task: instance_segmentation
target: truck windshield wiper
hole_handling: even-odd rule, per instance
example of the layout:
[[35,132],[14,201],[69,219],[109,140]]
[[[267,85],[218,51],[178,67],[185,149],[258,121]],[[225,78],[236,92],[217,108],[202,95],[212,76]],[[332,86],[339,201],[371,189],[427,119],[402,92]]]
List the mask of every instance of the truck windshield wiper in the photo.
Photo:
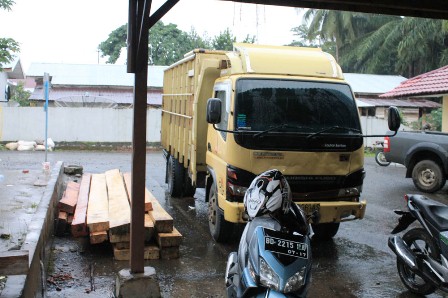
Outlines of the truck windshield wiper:
[[253,137],[258,137],[263,135],[271,131],[277,130],[283,128],[288,128],[286,127],[293,128],[297,128],[299,129],[306,128],[306,127],[294,125],[290,125],[285,123],[279,125],[271,127],[265,130],[260,132],[253,135]]
[[308,139],[312,138],[328,131],[329,131],[337,129],[356,132],[359,133],[361,133],[362,132],[358,129],[347,127],[339,126],[335,125],[321,130],[312,134],[308,135],[307,138]]

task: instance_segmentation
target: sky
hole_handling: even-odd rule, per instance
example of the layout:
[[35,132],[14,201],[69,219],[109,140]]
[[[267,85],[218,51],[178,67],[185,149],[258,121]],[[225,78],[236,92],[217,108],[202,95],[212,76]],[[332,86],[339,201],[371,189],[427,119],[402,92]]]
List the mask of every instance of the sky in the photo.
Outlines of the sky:
[[[0,10],[0,38],[12,38],[20,43],[21,51],[18,55],[26,73],[30,63],[63,63],[90,64],[105,63],[106,58],[101,58],[97,49],[99,44],[107,39],[111,32],[122,25],[127,23],[128,13],[128,0],[20,0],[16,0],[11,11]],[[302,22],[303,11],[293,8],[239,3],[227,1],[205,0],[181,0],[161,19],[165,24],[172,23],[178,25],[179,29],[189,32],[193,27],[201,37],[205,35],[212,37],[229,28],[236,37],[238,41],[242,41],[248,34],[257,36],[257,43],[263,44],[282,45],[292,42],[295,38],[291,31],[292,27],[298,27]],[[153,0],[151,14],[166,1],[160,0]]]

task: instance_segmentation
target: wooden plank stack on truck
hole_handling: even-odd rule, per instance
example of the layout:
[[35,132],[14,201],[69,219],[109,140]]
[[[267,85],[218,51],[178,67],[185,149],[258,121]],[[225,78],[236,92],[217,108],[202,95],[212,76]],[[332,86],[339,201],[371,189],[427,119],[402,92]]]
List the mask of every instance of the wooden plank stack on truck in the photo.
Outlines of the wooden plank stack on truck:
[[399,131],[395,137],[385,137],[384,144],[384,152],[386,160],[392,162],[401,164],[406,167],[405,178],[412,178],[414,184],[420,191],[430,193],[438,191],[445,185],[448,174],[448,134],[439,132],[427,131]]
[[161,140],[167,163],[166,181],[172,196],[193,196],[196,187],[205,187],[210,231],[216,241],[227,241],[235,224],[245,223],[243,200],[245,191],[255,176],[263,171],[276,168],[287,177],[293,193],[293,198],[309,215],[317,210],[320,224],[313,224],[314,233],[321,238],[331,238],[337,233],[340,222],[364,218],[366,201],[360,199],[364,175],[364,149],[359,116],[352,90],[343,77],[342,71],[332,56],[318,49],[293,47],[265,46],[249,44],[234,44],[234,51],[195,50],[185,55],[184,59],[165,69],[163,88],[163,100]]

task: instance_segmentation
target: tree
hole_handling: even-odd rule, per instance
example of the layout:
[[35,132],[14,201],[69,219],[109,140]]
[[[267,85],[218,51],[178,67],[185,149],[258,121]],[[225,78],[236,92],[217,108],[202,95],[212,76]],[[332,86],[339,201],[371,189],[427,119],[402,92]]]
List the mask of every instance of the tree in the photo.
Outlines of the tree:
[[19,82],[18,84],[12,91],[11,101],[15,101],[15,102],[19,103],[19,106],[30,106],[29,98],[31,94],[30,92],[25,90],[24,88],[24,84],[23,82]]
[[[19,52],[20,50],[19,44],[13,39],[9,38],[0,38],[0,71],[2,70],[2,66],[7,63],[11,62],[14,58],[14,54]],[[10,11],[12,6],[15,2],[12,0],[0,0],[0,9],[4,9]]]
[[337,61],[339,61],[339,50],[346,41],[354,39],[355,35],[354,18],[358,15],[351,12],[328,10],[308,9],[304,15],[304,21],[306,22],[310,21],[308,29],[308,39],[311,41],[318,37],[322,42],[330,42],[334,44],[335,53],[334,54]]
[[[173,24],[164,25],[162,21],[158,21],[149,31],[149,64],[160,65],[169,65],[181,59],[185,53],[195,48],[204,48],[208,47],[207,41],[201,38],[194,29],[187,33],[177,28],[177,25]],[[119,57],[121,50],[121,48],[126,47],[127,31],[127,25],[125,24],[110,33],[108,39],[100,43],[98,48],[102,53],[102,57],[109,56],[107,62],[108,63],[115,63]]]
[[350,51],[345,51],[346,55],[342,60],[342,64],[350,64],[355,65],[355,69],[365,72],[372,73],[398,73],[407,77],[411,77],[445,65],[448,52],[444,43],[447,33],[444,28],[444,22],[440,20],[416,18],[412,17],[387,17],[382,25],[361,37],[353,43]]
[[109,56],[107,62],[112,64],[116,62],[119,57],[121,52],[121,48],[126,47],[127,31],[127,25],[125,24],[116,29],[110,33],[106,41],[101,42],[97,48],[102,52],[102,57]]
[[[217,36],[211,39],[207,37],[200,37],[194,28],[191,28],[190,32],[185,32],[177,28],[177,25],[173,24],[164,25],[160,20],[149,31],[149,59],[148,63],[151,65],[169,65],[183,58],[186,53],[194,49],[200,48],[222,50],[232,50],[236,39],[228,28]],[[106,41],[101,42],[98,47],[102,53],[102,57],[108,56],[107,63],[115,63],[119,57],[122,48],[126,47],[127,31],[127,25],[123,25],[110,33]],[[243,42],[251,43],[255,43],[255,36],[251,36],[247,35]]]
[[230,51],[233,50],[233,43],[236,42],[236,39],[232,34],[229,28],[227,28],[212,40],[212,48],[216,50],[226,50]]

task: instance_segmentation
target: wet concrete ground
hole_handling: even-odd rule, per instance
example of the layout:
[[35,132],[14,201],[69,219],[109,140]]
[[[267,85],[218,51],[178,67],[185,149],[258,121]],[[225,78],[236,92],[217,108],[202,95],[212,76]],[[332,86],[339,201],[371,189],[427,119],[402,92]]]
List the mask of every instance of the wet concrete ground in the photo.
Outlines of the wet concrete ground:
[[[406,193],[417,193],[410,179],[404,179],[404,168],[400,166],[379,167],[372,158],[366,158],[366,167],[367,175],[364,186],[363,196],[368,202],[365,220],[343,223],[334,240],[325,242],[312,241],[313,265],[313,276],[308,297],[416,297],[405,290],[397,274],[394,256],[387,246],[387,239],[397,219],[392,210],[406,207],[402,196]],[[163,297],[225,297],[224,274],[227,255],[232,251],[237,249],[237,244],[223,245],[215,243],[209,235],[203,188],[197,191],[194,198],[173,199],[166,194],[165,175],[165,162],[161,152],[148,152],[147,163],[146,186],[150,189],[166,210],[173,216],[175,226],[184,236],[180,249],[181,257],[176,260],[145,261],[145,265],[156,268]],[[48,269],[48,277],[55,283],[47,282],[47,297],[113,297],[113,288],[115,281],[115,273],[130,266],[127,261],[115,261],[110,245],[91,245],[68,236],[54,238],[52,259]],[[125,172],[131,169],[131,153],[77,152],[56,152],[49,153],[48,159],[52,164],[61,159],[67,164],[75,164],[84,166],[84,172],[99,173],[115,168]],[[40,170],[44,155],[40,152],[10,152],[2,151],[0,155],[0,169],[20,170],[24,169]],[[447,187],[430,197],[447,203]],[[441,292],[437,292],[429,297],[445,297]]]

